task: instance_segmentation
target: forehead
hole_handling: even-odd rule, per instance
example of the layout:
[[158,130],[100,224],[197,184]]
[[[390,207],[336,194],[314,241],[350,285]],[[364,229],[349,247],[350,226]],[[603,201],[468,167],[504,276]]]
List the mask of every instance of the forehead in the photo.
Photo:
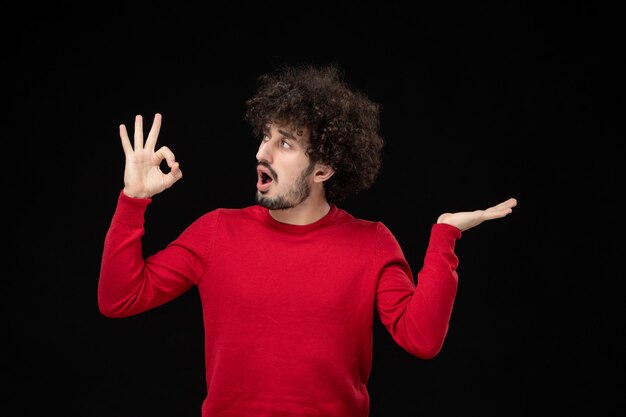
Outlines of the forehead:
[[276,131],[288,137],[292,137],[292,138],[301,142],[308,142],[309,137],[309,133],[307,127],[298,127],[291,124],[285,123],[278,121],[269,121],[265,126],[266,131]]

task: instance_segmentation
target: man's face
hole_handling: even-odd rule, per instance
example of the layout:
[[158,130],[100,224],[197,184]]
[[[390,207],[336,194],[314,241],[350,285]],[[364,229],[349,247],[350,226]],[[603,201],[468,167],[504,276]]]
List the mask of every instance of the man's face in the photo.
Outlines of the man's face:
[[292,127],[275,123],[269,123],[264,131],[264,135],[256,156],[258,162],[257,169],[258,177],[256,199],[257,203],[266,208],[273,210],[278,210],[292,208],[304,201],[311,193],[311,175],[313,171],[314,165],[306,154],[308,143],[308,131],[301,129],[296,129]]

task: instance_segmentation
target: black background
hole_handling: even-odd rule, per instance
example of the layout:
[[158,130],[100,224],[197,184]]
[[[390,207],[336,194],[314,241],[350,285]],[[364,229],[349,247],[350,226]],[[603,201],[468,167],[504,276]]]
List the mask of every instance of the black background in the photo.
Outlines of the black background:
[[96,292],[102,243],[123,181],[124,158],[117,131],[120,122],[132,127],[134,114],[144,114],[148,126],[155,112],[164,114],[159,144],[169,146],[180,162],[185,177],[168,191],[156,196],[147,214],[146,253],[160,249],[200,214],[217,207],[241,207],[252,203],[255,189],[254,153],[257,145],[243,119],[244,101],[253,93],[256,77],[280,64],[339,62],[349,83],[382,104],[382,133],[385,138],[384,163],[377,183],[369,190],[339,204],[355,216],[384,222],[394,232],[415,272],[419,271],[431,224],[441,212],[481,209],[515,196],[519,203],[510,216],[467,231],[458,243],[460,285],[448,336],[440,355],[429,361],[415,359],[396,345],[378,322],[374,330],[374,361],[370,381],[371,417],[432,416],[529,416],[538,414],[621,415],[624,411],[623,381],[624,359],[621,282],[623,278],[622,154],[623,131],[617,123],[622,73],[618,12],[600,2],[545,2],[319,3],[232,3],[191,7],[179,3],[143,7],[110,3],[86,3],[83,8],[56,3],[4,13],[5,100],[4,147],[4,221],[8,224],[9,272],[4,277],[4,313],[8,330],[5,364],[9,401],[19,415],[108,416],[198,416],[205,391],[201,313],[197,294],[192,290],[167,305],[121,321],[102,317],[97,309]]

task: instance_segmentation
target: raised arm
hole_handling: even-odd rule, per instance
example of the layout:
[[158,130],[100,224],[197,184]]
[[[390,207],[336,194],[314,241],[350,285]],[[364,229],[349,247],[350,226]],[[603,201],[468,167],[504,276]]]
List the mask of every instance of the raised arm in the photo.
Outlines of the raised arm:
[[421,358],[431,358],[438,354],[444,342],[447,332],[458,285],[458,277],[457,273],[458,259],[454,251],[456,241],[461,237],[461,233],[485,221],[504,217],[511,213],[517,202],[513,197],[496,205],[483,210],[442,214],[432,229],[423,266],[417,276],[416,287],[408,265],[395,238],[384,227],[379,242],[380,254],[385,261],[377,288],[377,307],[381,320],[397,343],[410,353]]
[[[135,118],[134,144],[131,144],[126,128],[122,123],[119,128],[120,136],[126,159],[124,175],[124,188],[119,194],[117,206],[105,238],[98,288],[98,303],[101,313],[109,317],[125,317],[142,312],[167,302],[188,290],[198,278],[203,268],[203,258],[206,254],[203,244],[194,244],[193,239],[185,239],[181,237],[164,249],[146,259],[143,258],[142,239],[144,232],[144,215],[152,196],[170,187],[183,176],[172,151],[164,146],[155,150],[161,124],[161,115],[157,113],[144,144],[143,121],[139,114]],[[159,166],[165,159],[171,171],[165,174]],[[194,231],[187,231],[186,236]]]

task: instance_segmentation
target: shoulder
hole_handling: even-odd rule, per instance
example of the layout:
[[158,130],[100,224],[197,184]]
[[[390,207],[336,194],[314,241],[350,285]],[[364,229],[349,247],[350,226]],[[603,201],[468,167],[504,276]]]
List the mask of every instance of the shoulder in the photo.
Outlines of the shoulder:
[[196,222],[233,222],[245,220],[245,219],[258,218],[259,214],[258,206],[248,206],[241,208],[230,208],[224,207],[216,208],[205,213],[196,220]]
[[206,213],[197,220],[206,227],[206,225],[210,225],[210,227],[231,233],[241,233],[247,230],[250,232],[265,224],[267,214],[265,209],[258,205],[253,205],[240,208],[229,208],[227,207],[217,208]]
[[342,214],[345,224],[349,226],[349,235],[353,242],[357,241],[368,245],[372,251],[374,261],[377,262],[387,263],[391,260],[403,259],[404,257],[402,249],[397,239],[385,223],[379,220],[375,220],[360,218],[354,216],[342,210]]
[[246,229],[246,219],[250,224],[250,220],[255,218],[254,209],[250,207],[244,208],[216,208],[206,212],[198,217],[186,228],[182,234],[183,237],[190,236],[203,236],[212,235],[221,230],[229,230]]
[[360,218],[353,215],[343,209],[339,209],[340,213],[346,223],[350,225],[354,230],[358,230],[375,238],[378,247],[391,247],[396,248],[398,244],[397,240],[392,232],[382,220]]
[[359,232],[377,236],[381,233],[392,234],[383,222],[376,220],[361,218],[353,215],[344,209],[340,208],[337,208],[337,215],[338,223],[342,224],[351,229],[355,232]]

